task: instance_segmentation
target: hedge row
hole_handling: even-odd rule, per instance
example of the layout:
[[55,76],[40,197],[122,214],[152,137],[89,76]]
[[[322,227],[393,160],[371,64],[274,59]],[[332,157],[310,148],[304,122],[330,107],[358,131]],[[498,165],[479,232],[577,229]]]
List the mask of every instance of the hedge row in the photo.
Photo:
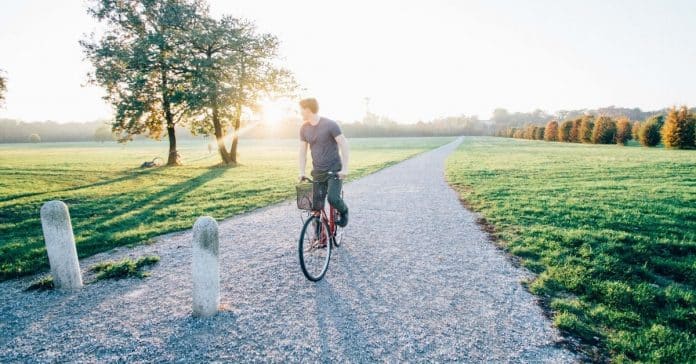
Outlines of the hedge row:
[[696,115],[689,112],[688,107],[684,106],[679,109],[673,107],[666,116],[662,115],[654,116],[642,122],[635,121],[631,122],[626,116],[615,119],[605,116],[597,116],[589,115],[572,120],[566,120],[560,123],[556,121],[550,121],[544,126],[529,125],[522,128],[509,128],[497,131],[495,136],[535,140],[600,144],[617,144],[624,145],[631,139],[637,140],[643,146],[652,147],[657,145],[661,142],[666,148],[687,149],[696,148]]

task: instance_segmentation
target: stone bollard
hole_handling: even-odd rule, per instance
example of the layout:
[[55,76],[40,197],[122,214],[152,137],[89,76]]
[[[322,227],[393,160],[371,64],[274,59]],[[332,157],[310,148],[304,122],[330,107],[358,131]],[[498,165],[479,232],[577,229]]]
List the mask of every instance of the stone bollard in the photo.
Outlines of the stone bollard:
[[218,310],[220,299],[220,288],[219,265],[218,254],[219,256],[219,248],[218,225],[214,218],[207,216],[203,216],[198,218],[193,227],[192,268],[193,290],[193,314],[196,316],[213,316]]
[[45,203],[40,210],[41,221],[54,287],[61,289],[74,289],[81,288],[83,284],[70,217],[67,206],[61,201],[54,200]]

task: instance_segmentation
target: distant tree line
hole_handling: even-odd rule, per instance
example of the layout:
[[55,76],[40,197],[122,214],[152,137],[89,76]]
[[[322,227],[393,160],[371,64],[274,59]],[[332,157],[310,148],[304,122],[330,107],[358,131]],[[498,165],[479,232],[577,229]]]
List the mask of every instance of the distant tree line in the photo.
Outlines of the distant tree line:
[[626,115],[615,118],[605,115],[586,115],[573,119],[567,119],[562,121],[550,120],[544,126],[531,124],[521,127],[510,127],[496,131],[495,136],[525,139],[577,143],[610,144],[625,145],[629,140],[636,139],[642,146],[652,147],[662,143],[666,148],[685,149],[696,149],[696,112],[685,107],[669,109],[665,114],[657,114],[649,117],[642,121],[631,121]]

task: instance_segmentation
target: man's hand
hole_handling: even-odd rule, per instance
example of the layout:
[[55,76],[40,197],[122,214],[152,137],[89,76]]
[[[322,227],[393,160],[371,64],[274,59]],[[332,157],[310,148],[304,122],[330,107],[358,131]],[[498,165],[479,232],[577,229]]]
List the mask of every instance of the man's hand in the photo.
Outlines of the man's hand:
[[339,179],[343,180],[347,178],[348,172],[348,170],[346,169],[342,169],[341,171],[337,172]]
[[298,180],[300,183],[303,182],[306,177],[305,175],[299,175]]

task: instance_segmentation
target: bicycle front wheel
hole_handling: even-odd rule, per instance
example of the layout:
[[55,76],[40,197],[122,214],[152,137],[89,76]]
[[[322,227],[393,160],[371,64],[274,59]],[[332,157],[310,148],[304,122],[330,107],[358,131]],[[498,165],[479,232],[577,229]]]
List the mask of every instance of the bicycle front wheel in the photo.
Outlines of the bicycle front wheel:
[[330,259],[332,247],[328,225],[317,216],[311,216],[306,221],[301,232],[298,247],[300,265],[303,273],[309,281],[318,281],[322,279],[327,271]]

